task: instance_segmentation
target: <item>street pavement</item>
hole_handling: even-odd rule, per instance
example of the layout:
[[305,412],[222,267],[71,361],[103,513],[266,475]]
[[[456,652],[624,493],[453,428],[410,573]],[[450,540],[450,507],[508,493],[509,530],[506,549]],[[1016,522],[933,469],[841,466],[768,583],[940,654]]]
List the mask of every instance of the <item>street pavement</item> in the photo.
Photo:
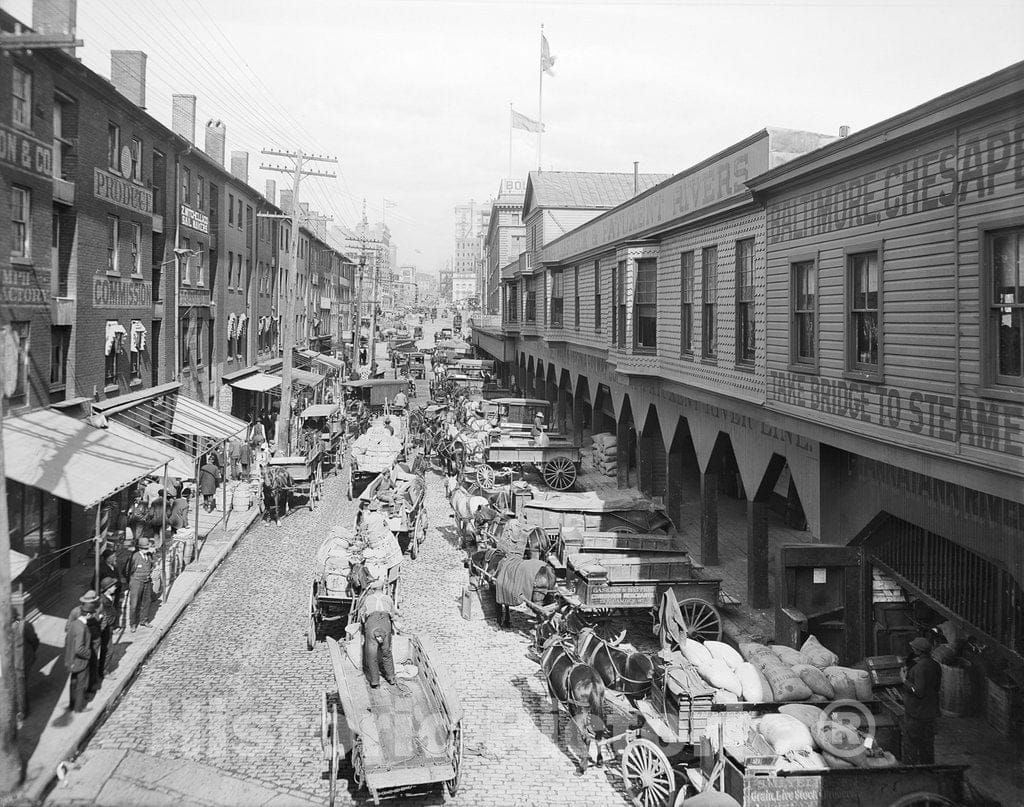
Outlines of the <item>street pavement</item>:
[[[316,549],[332,525],[352,523],[356,506],[344,496],[343,476],[326,479],[324,502],[313,513],[303,508],[287,516],[279,528],[268,522],[252,528],[204,587],[151,657],[121,702],[47,800],[49,804],[248,804],[273,805],[327,803],[328,783],[319,740],[320,693],[336,688],[327,651],[322,643],[309,653],[304,640]],[[460,616],[460,595],[467,578],[439,474],[428,473],[425,503],[430,527],[418,560],[403,563],[400,627],[431,639],[440,656],[431,662],[447,670],[465,707],[465,752],[461,789],[454,799],[442,794],[440,785],[427,794],[402,800],[407,805],[443,804],[518,807],[546,805],[610,805],[626,803],[615,765],[578,774],[579,743],[563,716],[559,741],[537,664],[528,657],[527,622],[520,616],[513,631],[498,630],[489,597],[485,616],[474,599],[474,618],[467,621]],[[352,791],[350,766],[343,764],[338,804],[365,803],[369,795]]]

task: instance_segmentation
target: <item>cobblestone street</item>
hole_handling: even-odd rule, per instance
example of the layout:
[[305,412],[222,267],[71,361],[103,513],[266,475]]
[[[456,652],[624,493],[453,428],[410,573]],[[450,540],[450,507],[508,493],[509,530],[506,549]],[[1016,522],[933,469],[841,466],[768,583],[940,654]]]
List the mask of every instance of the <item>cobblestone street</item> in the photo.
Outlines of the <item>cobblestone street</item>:
[[[177,793],[192,803],[226,803],[212,796],[210,768],[278,794],[282,805],[292,799],[325,803],[329,791],[319,738],[320,693],[335,686],[325,644],[308,653],[304,639],[315,550],[331,525],[351,522],[356,507],[345,498],[342,475],[326,480],[324,504],[312,513],[304,508],[287,516],[279,528],[270,523],[255,525],[201,592],[150,659],[114,713],[96,734],[71,777],[86,777],[115,752],[131,752],[107,780],[95,803],[109,805],[140,800],[174,801]],[[466,577],[439,474],[427,474],[426,506],[431,527],[418,559],[404,561],[401,626],[432,640],[461,695],[466,714],[466,745],[461,790],[452,803],[464,805],[601,805],[625,803],[615,766],[577,773],[573,736],[562,717],[563,741],[558,745],[538,665],[527,657],[526,623],[518,616],[519,631],[498,631],[489,602],[485,620],[474,602],[475,620],[461,619],[458,600]],[[77,803],[76,788],[55,788],[48,803]],[[351,792],[341,781],[340,804],[363,803],[368,794]],[[406,804],[441,804],[441,786],[423,798],[405,799]],[[176,760],[191,763],[174,765],[169,774],[162,763]]]

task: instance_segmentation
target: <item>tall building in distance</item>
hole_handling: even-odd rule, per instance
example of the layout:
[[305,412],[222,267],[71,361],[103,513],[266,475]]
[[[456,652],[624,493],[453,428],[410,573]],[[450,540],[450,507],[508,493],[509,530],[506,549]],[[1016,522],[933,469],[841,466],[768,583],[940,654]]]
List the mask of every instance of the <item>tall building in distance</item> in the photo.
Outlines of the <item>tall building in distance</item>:
[[394,274],[393,286],[396,312],[400,312],[414,307],[420,304],[416,266],[407,264],[398,267]]
[[436,306],[438,301],[439,281],[438,277],[434,274],[423,272],[417,272],[415,278],[417,286],[419,305],[432,307]]
[[483,269],[483,245],[491,212],[492,201],[488,200],[481,204],[471,200],[467,203],[455,206],[455,233],[454,252],[452,262],[452,300],[454,304],[475,308],[480,305],[481,277]]

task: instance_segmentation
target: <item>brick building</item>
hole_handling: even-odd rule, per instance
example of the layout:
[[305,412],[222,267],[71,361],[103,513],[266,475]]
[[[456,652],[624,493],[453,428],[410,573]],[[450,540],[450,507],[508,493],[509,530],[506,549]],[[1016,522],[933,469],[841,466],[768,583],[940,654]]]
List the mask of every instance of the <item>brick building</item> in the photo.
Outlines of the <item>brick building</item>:
[[484,281],[481,286],[484,303],[484,314],[498,314],[501,296],[500,270],[525,249],[525,227],[522,222],[522,207],[525,191],[525,182],[505,178],[502,183],[498,196],[492,204],[484,242]]

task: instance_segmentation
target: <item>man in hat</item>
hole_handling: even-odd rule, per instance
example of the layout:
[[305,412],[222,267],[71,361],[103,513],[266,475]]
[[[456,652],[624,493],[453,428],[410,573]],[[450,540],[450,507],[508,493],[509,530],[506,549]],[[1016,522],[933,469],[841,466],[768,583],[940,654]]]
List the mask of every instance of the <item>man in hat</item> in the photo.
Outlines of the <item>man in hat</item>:
[[540,435],[544,432],[544,415],[542,411],[537,411],[533,423],[531,431],[531,437],[536,441]]
[[206,463],[199,470],[198,481],[199,490],[203,498],[203,507],[206,512],[212,512],[216,506],[215,496],[222,477],[220,469],[215,463],[213,453],[208,455]]
[[73,609],[66,625],[65,648],[65,664],[70,673],[69,692],[69,709],[79,712],[84,711],[90,682],[90,669],[94,655],[90,631],[88,624],[92,614],[96,611],[99,598],[93,590],[80,597],[78,608]]
[[394,408],[398,410],[404,410],[408,404],[408,399],[406,395],[403,391],[399,390],[395,395],[393,401]]
[[108,652],[114,630],[118,625],[120,616],[117,597],[118,581],[112,577],[106,577],[101,581],[99,606],[96,615],[96,621],[99,626],[99,648],[96,669],[98,677],[97,689],[105,676]]
[[129,616],[130,632],[135,633],[141,619],[144,627],[151,627],[150,612],[152,593],[152,582],[151,578],[154,566],[153,555],[149,540],[142,536],[138,541],[136,550],[127,564],[126,573],[129,584]]
[[371,688],[378,689],[381,673],[389,685],[396,686],[396,681],[392,651],[393,619],[395,612],[394,602],[384,590],[387,574],[383,566],[367,565],[367,571],[372,577],[368,588],[358,604],[357,615],[363,629],[364,639],[364,670]]
[[905,712],[902,743],[902,762],[907,765],[924,764],[934,764],[935,721],[939,715],[939,697],[941,681],[941,667],[931,656],[932,642],[924,637],[916,637],[909,643],[912,654],[907,660],[903,673],[903,701]]

